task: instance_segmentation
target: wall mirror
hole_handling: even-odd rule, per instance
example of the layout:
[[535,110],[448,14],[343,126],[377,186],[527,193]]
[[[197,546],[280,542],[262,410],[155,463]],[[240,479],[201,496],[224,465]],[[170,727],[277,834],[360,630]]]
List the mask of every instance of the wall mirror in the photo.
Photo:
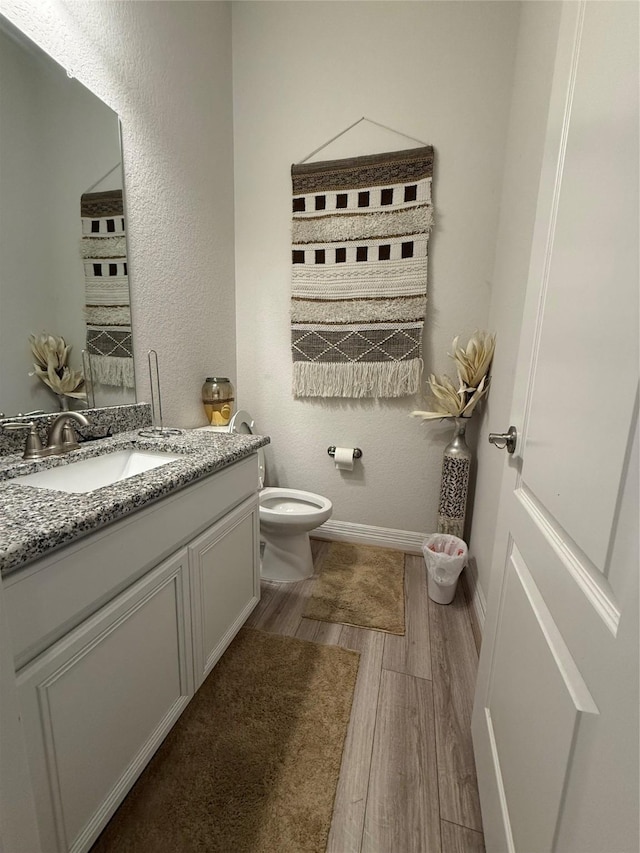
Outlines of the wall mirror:
[[[38,411],[50,412],[66,408],[119,405],[135,402],[129,287],[130,271],[126,253],[126,220],[124,216],[121,141],[118,115],[0,15],[0,276],[0,412],[6,417]],[[63,351],[60,338],[72,349]]]

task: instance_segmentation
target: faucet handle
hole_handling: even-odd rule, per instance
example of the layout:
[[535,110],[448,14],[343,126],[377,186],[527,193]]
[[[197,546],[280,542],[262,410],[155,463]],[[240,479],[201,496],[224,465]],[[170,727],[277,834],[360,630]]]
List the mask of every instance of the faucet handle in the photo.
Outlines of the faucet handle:
[[35,459],[47,455],[39,435],[36,430],[35,424],[32,420],[31,422],[11,422],[3,424],[3,428],[7,430],[15,430],[24,429],[28,430],[23,457],[25,459]]
[[62,451],[65,452],[77,449],[80,447],[77,437],[73,427],[70,421],[66,421],[62,431]]

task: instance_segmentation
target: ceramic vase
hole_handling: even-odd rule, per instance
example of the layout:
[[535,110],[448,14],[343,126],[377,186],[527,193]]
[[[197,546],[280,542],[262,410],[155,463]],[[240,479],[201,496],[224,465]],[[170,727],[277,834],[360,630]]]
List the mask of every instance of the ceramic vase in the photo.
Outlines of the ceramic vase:
[[471,453],[465,439],[466,424],[468,419],[462,418],[454,418],[454,434],[452,439],[445,449],[443,456],[438,519],[438,532],[454,535],[463,539],[471,459]]

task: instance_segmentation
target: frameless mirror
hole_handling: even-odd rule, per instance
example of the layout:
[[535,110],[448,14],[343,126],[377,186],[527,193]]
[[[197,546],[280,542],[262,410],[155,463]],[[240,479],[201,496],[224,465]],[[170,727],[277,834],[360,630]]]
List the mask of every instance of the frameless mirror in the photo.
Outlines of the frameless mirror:
[[47,412],[68,408],[117,405],[135,402],[129,288],[123,194],[119,116],[0,15],[0,411],[5,417],[40,410]]

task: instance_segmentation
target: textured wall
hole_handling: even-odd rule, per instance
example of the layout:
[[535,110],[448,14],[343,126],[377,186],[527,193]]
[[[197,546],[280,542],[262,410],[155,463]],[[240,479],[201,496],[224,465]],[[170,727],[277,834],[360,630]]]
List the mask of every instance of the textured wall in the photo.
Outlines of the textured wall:
[[[165,421],[187,426],[203,422],[198,390],[205,374],[226,373],[237,380],[240,404],[254,412],[260,428],[274,438],[269,453],[271,481],[311,489],[333,498],[336,519],[410,530],[432,530],[435,523],[441,454],[450,430],[437,424],[425,426],[406,415],[422,401],[295,401],[291,398],[288,323],[290,227],[289,166],[362,115],[368,115],[436,146],[434,192],[437,226],[432,236],[428,317],[425,338],[425,370],[445,371],[450,337],[481,327],[497,329],[499,338],[489,410],[492,429],[506,426],[537,182],[537,174],[557,20],[556,4],[524,4],[503,193],[501,187],[519,10],[518,3],[369,3],[328,3],[240,3],[233,5],[236,181],[238,375],[235,370],[233,262],[233,176],[230,11],[227,3],[75,3],[65,0],[38,5],[22,0],[0,0],[0,10],[122,115],[132,263],[134,326],[139,399],[147,399],[146,350],[154,346],[160,354]],[[471,544],[485,593],[488,585],[502,458],[485,440],[490,418],[483,417]],[[318,157],[338,157],[416,144],[363,124]],[[352,475],[336,473],[325,451],[333,443],[362,446],[366,456]],[[495,271],[493,264],[500,202],[503,206]]]
[[149,400],[146,352],[151,347],[159,352],[165,422],[190,427],[204,422],[199,390],[205,375],[217,372],[235,376],[235,316],[233,250],[233,165],[230,7],[224,2],[78,2],[63,0],[35,3],[22,0],[0,0],[0,11],[121,115],[124,146],[124,166],[129,226],[129,250],[138,400]]
[[471,570],[476,572],[483,592],[487,594],[491,573],[493,544],[496,527],[503,466],[506,461],[506,453],[498,451],[487,442],[489,431],[505,431],[510,423],[510,410],[523,304],[527,280],[548,107],[560,16],[560,2],[524,3],[522,14],[514,79],[495,265],[488,324],[497,332],[497,346],[492,373],[492,388],[479,427],[477,484],[473,509],[470,549],[474,559]]
[[[407,415],[423,401],[406,398],[394,401],[292,400],[289,344],[290,166],[364,114],[435,146],[434,201],[436,226],[430,242],[430,285],[425,340],[425,371],[451,369],[446,354],[455,333],[468,334],[487,323],[519,7],[518,3],[423,2],[330,3],[242,2],[233,5],[234,119],[236,186],[236,286],[238,337],[238,385],[240,404],[252,412],[260,429],[272,436],[268,457],[270,483],[312,490],[330,497],[334,503],[334,519],[414,531],[435,530],[442,450],[452,432],[449,426],[423,425]],[[409,147],[416,143],[363,124],[317,156],[324,159]],[[336,472],[325,450],[330,444],[362,447],[365,456],[353,473]]]

